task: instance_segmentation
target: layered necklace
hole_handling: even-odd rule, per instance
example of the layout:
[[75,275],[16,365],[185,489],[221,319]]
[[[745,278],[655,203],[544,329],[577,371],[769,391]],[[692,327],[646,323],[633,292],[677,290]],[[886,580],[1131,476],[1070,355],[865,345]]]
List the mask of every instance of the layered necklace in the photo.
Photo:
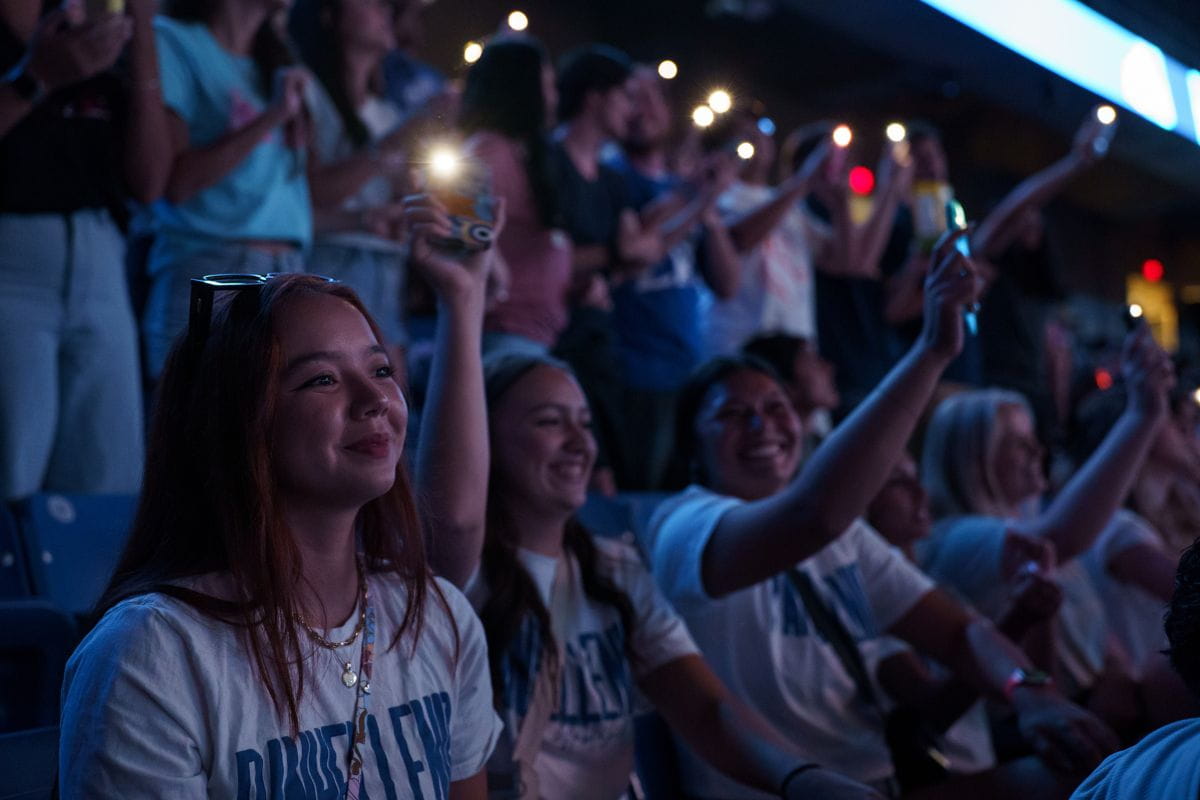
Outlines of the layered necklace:
[[335,653],[342,648],[352,646],[362,634],[363,645],[359,671],[355,672],[351,660],[343,661],[338,655],[338,661],[342,666],[341,682],[346,688],[355,690],[354,729],[347,758],[349,780],[347,782],[345,798],[357,800],[363,777],[363,761],[362,752],[366,742],[366,726],[370,696],[375,630],[375,618],[374,609],[370,603],[369,592],[363,556],[359,553],[357,560],[359,583],[359,617],[351,635],[340,642],[331,642],[309,625],[297,614],[295,618],[316,645]]
[[[342,661],[337,651],[355,644],[366,625],[369,602],[369,592],[361,557],[358,560],[358,575],[359,581],[357,605],[359,606],[359,617],[351,635],[342,641],[335,642],[328,639],[312,627],[298,614],[294,614],[295,621],[300,624],[312,641],[321,648],[334,652],[342,666],[341,682],[347,689],[354,689],[359,682],[362,669],[361,664],[359,672],[354,671],[352,660]],[[369,691],[369,686],[363,688]]]

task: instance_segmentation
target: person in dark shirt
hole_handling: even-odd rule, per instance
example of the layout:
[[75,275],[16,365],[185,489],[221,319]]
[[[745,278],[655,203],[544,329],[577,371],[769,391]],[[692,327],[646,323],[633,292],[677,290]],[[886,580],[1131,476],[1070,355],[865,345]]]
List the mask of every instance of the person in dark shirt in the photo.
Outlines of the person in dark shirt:
[[[7,501],[42,490],[70,492],[133,492],[139,487],[143,458],[140,374],[136,331],[124,274],[124,236],[118,226],[127,196],[148,203],[162,191],[168,166],[163,146],[167,140],[158,80],[152,24],[155,4],[152,0],[129,0],[129,14],[86,15],[80,3],[58,7],[22,0],[0,6],[0,237],[0,370],[8,383],[0,392],[0,496]],[[119,74],[111,68],[128,43],[128,69]]]

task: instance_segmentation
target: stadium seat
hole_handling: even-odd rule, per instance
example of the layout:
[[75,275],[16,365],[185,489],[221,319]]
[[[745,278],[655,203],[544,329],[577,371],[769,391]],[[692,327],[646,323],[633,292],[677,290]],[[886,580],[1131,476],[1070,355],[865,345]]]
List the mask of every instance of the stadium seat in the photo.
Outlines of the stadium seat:
[[38,494],[16,503],[14,507],[26,553],[33,593],[50,600],[69,613],[83,615],[89,613],[105,587],[118,558],[131,524],[137,497],[130,495],[84,495]]
[[60,689],[65,664],[77,641],[77,628],[72,617],[44,598],[0,601],[0,732],[57,724],[59,716]]
[[15,519],[7,507],[0,505],[0,600],[27,597],[32,593],[26,564],[26,556],[21,545],[20,532]]

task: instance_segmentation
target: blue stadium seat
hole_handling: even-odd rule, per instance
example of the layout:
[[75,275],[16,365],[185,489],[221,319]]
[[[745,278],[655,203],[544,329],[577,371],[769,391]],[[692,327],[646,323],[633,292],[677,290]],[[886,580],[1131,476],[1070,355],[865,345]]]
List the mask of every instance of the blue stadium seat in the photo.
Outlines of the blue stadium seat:
[[136,505],[136,497],[131,495],[84,495],[38,494],[16,503],[14,509],[21,531],[34,594],[48,598],[65,611],[79,615],[88,613],[99,598],[111,575],[129,530]]
[[0,505],[0,600],[28,597],[32,591],[27,570],[25,553],[21,545],[20,532],[15,519],[6,506]]
[[49,800],[52,795],[57,770],[59,733],[59,727],[44,727],[0,735],[0,800]]

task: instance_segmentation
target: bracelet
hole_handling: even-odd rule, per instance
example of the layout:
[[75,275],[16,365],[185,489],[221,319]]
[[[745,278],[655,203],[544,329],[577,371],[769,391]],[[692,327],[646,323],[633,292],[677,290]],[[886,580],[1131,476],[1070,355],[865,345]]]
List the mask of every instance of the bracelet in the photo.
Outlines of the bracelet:
[[788,787],[792,780],[801,774],[808,771],[819,767],[820,765],[816,763],[805,763],[794,768],[785,776],[781,782],[779,792],[780,797],[786,797]]

